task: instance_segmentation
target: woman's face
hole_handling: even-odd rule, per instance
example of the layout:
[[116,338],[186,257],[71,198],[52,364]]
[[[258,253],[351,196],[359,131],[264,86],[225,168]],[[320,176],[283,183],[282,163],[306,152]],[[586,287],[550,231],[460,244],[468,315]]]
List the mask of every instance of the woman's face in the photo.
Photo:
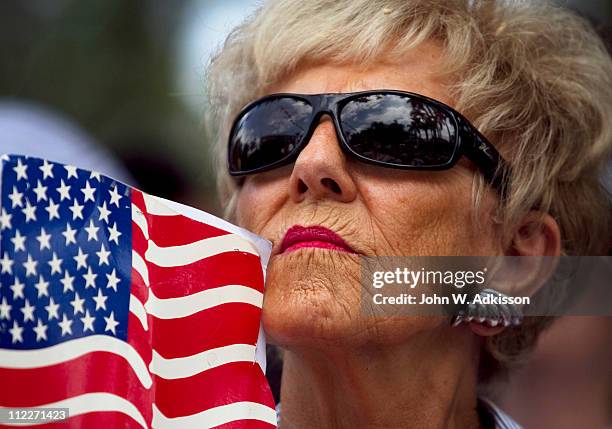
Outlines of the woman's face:
[[[291,348],[311,344],[360,345],[402,342],[415,332],[448,325],[447,319],[429,317],[391,318],[384,320],[367,317],[361,310],[360,256],[443,255],[482,255],[499,253],[489,214],[494,198],[492,191],[485,197],[479,225],[475,223],[471,200],[471,188],[476,170],[465,158],[450,170],[434,172],[396,170],[366,164],[347,157],[340,147],[330,118],[325,115],[294,164],[248,177],[238,195],[237,223],[274,242],[268,270],[262,320],[270,342]],[[423,94],[453,106],[453,101],[431,72],[437,70],[440,51],[436,45],[428,44],[404,57],[400,63],[387,63],[364,69],[354,66],[320,65],[302,68],[273,87],[269,92],[319,93],[348,92],[375,89],[398,89]],[[325,227],[337,233],[357,254],[319,247],[301,247],[281,253],[281,243],[288,229],[295,225]]]

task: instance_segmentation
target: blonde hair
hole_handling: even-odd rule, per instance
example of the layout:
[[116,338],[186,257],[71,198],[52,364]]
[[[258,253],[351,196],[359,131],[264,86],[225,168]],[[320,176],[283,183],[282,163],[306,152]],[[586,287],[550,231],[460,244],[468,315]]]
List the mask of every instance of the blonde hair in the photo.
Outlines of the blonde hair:
[[[500,202],[500,218],[506,239],[525,214],[535,207],[553,216],[559,224],[562,236],[562,253],[569,255],[599,254],[612,233],[611,205],[600,179],[612,151],[612,61],[603,44],[587,22],[568,11],[545,2],[487,0],[274,0],[267,2],[253,15],[231,33],[222,49],[213,59],[208,71],[209,125],[215,124],[220,196],[227,209],[226,215],[232,218],[238,185],[226,172],[226,142],[232,119],[242,106],[265,93],[272,84],[289,75],[301,64],[310,62],[355,63],[368,64],[386,56],[399,56],[425,41],[437,40],[444,48],[444,64],[440,72],[454,82],[448,89],[456,102],[455,108],[466,115],[477,128],[492,141],[513,167],[507,198]],[[507,367],[531,347],[548,319],[529,319],[519,328],[509,329],[487,340],[484,361],[496,372]],[[484,183],[479,178],[473,191],[476,205]]]

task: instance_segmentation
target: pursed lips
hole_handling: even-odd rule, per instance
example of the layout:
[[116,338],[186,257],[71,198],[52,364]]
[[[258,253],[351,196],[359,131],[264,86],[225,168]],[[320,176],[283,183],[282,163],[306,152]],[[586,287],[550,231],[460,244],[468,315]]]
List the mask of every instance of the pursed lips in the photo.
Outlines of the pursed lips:
[[297,250],[301,248],[318,248],[351,253],[356,253],[340,236],[331,230],[322,226],[313,226],[307,227],[295,225],[288,229],[281,243],[280,254]]

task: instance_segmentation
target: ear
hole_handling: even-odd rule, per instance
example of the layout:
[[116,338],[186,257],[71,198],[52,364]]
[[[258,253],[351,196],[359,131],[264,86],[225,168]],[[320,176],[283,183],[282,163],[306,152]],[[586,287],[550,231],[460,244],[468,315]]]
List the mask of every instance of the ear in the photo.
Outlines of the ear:
[[[561,252],[561,235],[559,226],[553,217],[547,213],[530,211],[521,221],[514,230],[510,244],[505,250],[505,256],[524,257],[526,258],[501,258],[508,261],[500,270],[497,277],[501,280],[496,283],[497,289],[509,295],[522,296],[531,296],[543,285],[553,272],[556,267],[557,259]],[[495,335],[506,329],[502,326],[492,327],[476,323],[470,323],[470,327],[473,333],[482,337]]]

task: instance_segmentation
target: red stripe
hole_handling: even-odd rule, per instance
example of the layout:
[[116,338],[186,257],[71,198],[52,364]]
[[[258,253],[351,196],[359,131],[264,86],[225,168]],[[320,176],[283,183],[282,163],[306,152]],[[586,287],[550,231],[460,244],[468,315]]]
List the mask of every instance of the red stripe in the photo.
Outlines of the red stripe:
[[264,283],[262,269],[259,257],[252,254],[241,252],[227,252],[212,256],[185,266],[163,268],[147,262],[151,287],[156,296],[163,299],[190,295],[204,290],[232,284],[250,287],[263,293]]
[[147,240],[144,235],[140,228],[135,224],[137,223],[132,222],[132,247],[144,260],[144,255],[148,245]]
[[145,285],[144,281],[139,273],[132,267],[131,281],[132,280],[131,290],[131,294],[138,298],[139,301],[144,305],[148,298],[149,292],[149,288]]
[[202,223],[181,215],[171,216],[160,216],[148,214],[146,215],[149,228],[149,236],[158,246],[163,247],[176,246],[188,244],[208,238],[230,234],[228,232],[210,225]]
[[[258,363],[240,362],[221,366],[184,379],[166,380],[156,377],[156,405],[163,414],[169,418],[194,414],[215,407],[235,402],[247,401],[261,403],[274,409],[274,403],[265,378]],[[186,396],[184,392],[191,392]],[[178,401],[178,396],[183,399]]]
[[153,332],[153,348],[161,355],[166,358],[171,358],[189,356],[210,349],[235,344],[256,344],[258,338],[261,309],[250,304],[238,303],[229,303],[202,311],[187,317],[176,319],[160,319],[150,316],[150,321],[154,327]]
[[214,429],[273,429],[277,426],[257,420],[241,420],[237,421],[228,423],[214,427]]

